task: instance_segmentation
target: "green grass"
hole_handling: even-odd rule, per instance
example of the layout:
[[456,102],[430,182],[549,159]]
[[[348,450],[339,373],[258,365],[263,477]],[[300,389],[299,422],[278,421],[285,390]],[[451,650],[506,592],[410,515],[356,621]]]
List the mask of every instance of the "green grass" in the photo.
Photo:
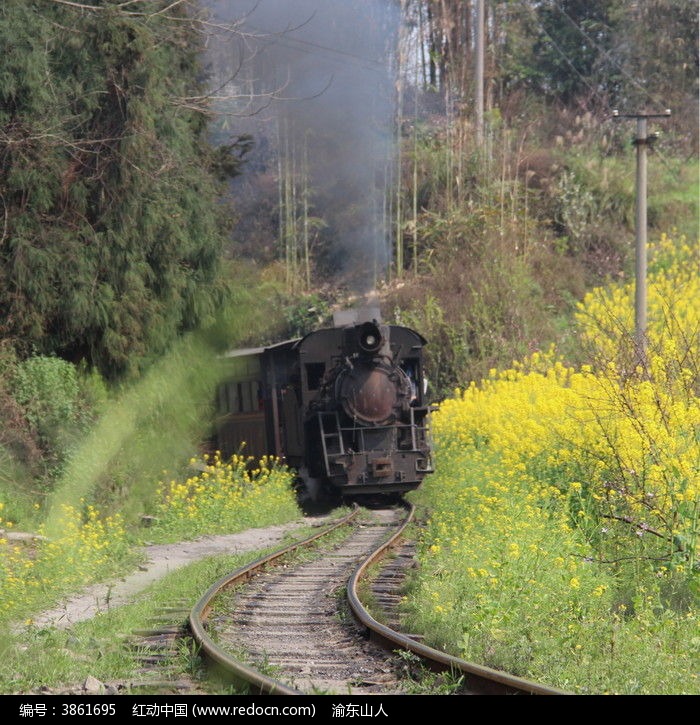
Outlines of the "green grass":
[[[78,508],[64,504],[61,519],[54,520],[53,536],[19,543],[8,538],[0,539],[0,623],[7,623],[22,617],[26,618],[48,606],[73,589],[116,575],[134,562],[133,546],[141,540],[127,531],[122,516],[103,516],[91,505],[81,502]],[[203,472],[180,483],[173,481],[162,495],[161,517],[152,528],[145,530],[153,540],[168,541],[190,538],[207,533],[234,533],[249,528],[291,521],[300,515],[291,486],[291,474],[283,468],[276,467],[260,470],[254,476],[242,468],[218,462]],[[0,504],[0,525],[3,512]]]
[[652,155],[649,160],[649,177],[648,182],[649,204],[649,223],[657,229],[677,230],[677,234],[683,234],[690,240],[697,240],[700,234],[700,164],[697,159],[687,160],[668,159]]
[[[106,682],[117,681],[144,680],[144,675],[139,673],[142,664],[135,658],[135,652],[126,646],[127,639],[136,629],[143,629],[153,617],[162,617],[162,609],[175,603],[190,608],[212,583],[226,574],[273,550],[273,548],[230,556],[217,556],[189,565],[169,574],[140,593],[137,602],[104,612],[89,620],[77,623],[65,630],[52,627],[38,628],[28,624],[21,632],[6,635],[1,644],[2,654],[0,661],[0,693],[6,694],[35,690],[43,686],[54,688],[81,683],[89,675]],[[185,675],[198,675],[199,660],[189,648],[183,646],[171,663]],[[298,529],[294,534],[294,540],[306,533]],[[152,677],[162,679],[156,671]]]

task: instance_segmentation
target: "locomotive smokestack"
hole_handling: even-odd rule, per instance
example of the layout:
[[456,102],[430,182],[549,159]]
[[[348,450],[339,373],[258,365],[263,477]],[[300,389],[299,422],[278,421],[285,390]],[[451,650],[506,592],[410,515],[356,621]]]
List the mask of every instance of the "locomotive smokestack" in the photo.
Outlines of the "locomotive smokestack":
[[381,323],[381,312],[379,307],[362,307],[335,311],[333,314],[333,321],[334,327],[342,327],[359,324],[365,322],[372,322]]

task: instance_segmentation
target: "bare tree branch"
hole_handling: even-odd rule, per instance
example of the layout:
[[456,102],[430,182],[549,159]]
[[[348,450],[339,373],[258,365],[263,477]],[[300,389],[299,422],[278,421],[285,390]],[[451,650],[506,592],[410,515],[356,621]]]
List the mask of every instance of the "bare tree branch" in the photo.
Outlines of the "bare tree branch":
[[[49,0],[50,2],[93,12],[101,12],[116,9],[121,10],[129,6],[136,5],[140,3],[148,2],[148,0],[124,0],[124,2],[116,3],[109,5],[98,6],[82,3],[75,2],[72,0]],[[157,11],[149,12],[139,12],[124,10],[125,15],[144,17],[151,17],[164,14],[175,7],[189,2],[189,0],[174,0],[169,5]]]
[[3,205],[3,218],[4,216],[2,237],[0,239],[0,247],[4,244],[6,237],[7,239],[8,225],[8,217],[9,217],[7,205],[5,202],[4,196],[0,192],[0,199]]

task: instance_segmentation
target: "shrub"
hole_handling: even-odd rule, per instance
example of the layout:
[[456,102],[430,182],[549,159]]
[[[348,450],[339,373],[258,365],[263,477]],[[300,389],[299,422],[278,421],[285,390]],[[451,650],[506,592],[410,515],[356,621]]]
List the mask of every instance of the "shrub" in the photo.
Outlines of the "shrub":
[[60,451],[65,431],[72,425],[77,411],[79,387],[77,371],[74,366],[64,360],[54,357],[35,356],[19,363],[15,369],[12,381],[12,392],[15,399],[23,409],[26,418],[32,429],[37,435],[45,451],[56,454]]
[[294,476],[288,469],[272,458],[263,458],[254,465],[253,458],[235,455],[228,461],[223,460],[218,452],[211,456],[205,455],[203,460],[192,459],[189,463],[200,471],[183,481],[173,479],[160,485],[158,494],[162,497],[155,512],[157,524],[155,533],[174,538],[190,538],[205,533],[228,533],[290,519],[299,514],[292,486]]
[[[77,586],[82,586],[115,572],[128,555],[124,526],[120,516],[102,517],[96,509],[83,503],[79,506],[63,506],[57,535],[49,539],[39,536],[30,544],[0,538],[0,622],[36,611]],[[4,506],[0,502],[0,528],[11,528],[11,523],[4,519]]]

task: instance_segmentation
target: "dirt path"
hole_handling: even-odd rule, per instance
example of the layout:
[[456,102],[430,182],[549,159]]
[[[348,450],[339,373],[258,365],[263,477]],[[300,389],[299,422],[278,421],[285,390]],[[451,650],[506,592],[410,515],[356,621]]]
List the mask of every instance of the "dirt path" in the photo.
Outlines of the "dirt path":
[[198,560],[218,554],[235,554],[264,548],[278,544],[287,532],[299,527],[320,524],[319,517],[276,526],[244,531],[236,534],[202,537],[196,540],[166,545],[151,545],[143,548],[147,563],[127,577],[111,582],[91,586],[55,608],[34,616],[32,626],[66,628],[76,623],[93,617],[98,614],[134,601],[137,595],[152,583],[172,571]]

